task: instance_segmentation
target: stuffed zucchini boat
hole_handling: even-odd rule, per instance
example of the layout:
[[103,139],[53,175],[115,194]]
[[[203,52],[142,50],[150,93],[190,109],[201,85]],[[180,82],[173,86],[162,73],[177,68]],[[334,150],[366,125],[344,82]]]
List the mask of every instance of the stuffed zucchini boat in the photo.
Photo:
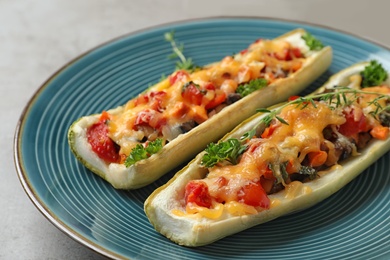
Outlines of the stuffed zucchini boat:
[[292,96],[288,102],[263,110],[239,125],[216,144],[212,143],[166,184],[154,191],[145,202],[144,208],[147,216],[156,230],[176,243],[187,246],[198,246],[205,245],[243,230],[293,212],[305,209],[323,200],[339,190],[390,149],[389,127],[390,123],[390,88],[387,80],[387,73],[380,64],[374,61],[370,63],[360,63],[346,69],[331,77],[325,85],[307,97]]
[[226,57],[219,62],[189,71],[185,70],[177,70],[164,80],[151,87],[124,105],[101,113],[83,117],[73,123],[68,132],[68,140],[71,149],[79,161],[92,171],[110,183],[117,189],[136,189],[151,183],[169,171],[188,160],[205,148],[207,144],[220,138],[242,121],[255,113],[257,107],[273,105],[299,92],[323,73],[331,65],[332,49],[328,46],[323,46],[321,42],[302,29],[297,29],[272,40],[260,39],[251,44],[248,48],[235,55]]

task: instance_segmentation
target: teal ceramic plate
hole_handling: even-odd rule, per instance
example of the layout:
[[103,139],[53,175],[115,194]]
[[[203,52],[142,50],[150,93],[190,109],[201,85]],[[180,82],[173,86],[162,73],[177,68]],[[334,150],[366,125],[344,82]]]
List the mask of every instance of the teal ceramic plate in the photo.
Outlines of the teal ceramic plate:
[[15,136],[15,161],[21,182],[28,195],[37,207],[53,224],[79,242],[104,255],[115,258],[151,259],[351,259],[390,258],[390,181],[389,168],[390,152],[385,155],[350,184],[325,201],[307,210],[275,220],[221,240],[208,246],[193,248],[178,246],[157,233],[148,221],[143,211],[143,202],[152,191],[167,181],[174,174],[171,173],[147,187],[134,191],[118,191],[83,167],[72,155],[67,143],[67,129],[76,118],[121,105],[153,83],[157,82],[162,74],[169,74],[174,68],[174,62],[166,57],[171,53],[171,47],[164,39],[163,34],[174,29],[178,41],[185,44],[185,54],[201,65],[215,61],[239,51],[258,38],[273,38],[298,27],[303,27],[334,49],[334,60],[328,72],[317,80],[304,94],[310,92],[321,85],[330,74],[359,61],[377,59],[390,70],[390,53],[389,49],[352,35],[326,28],[295,22],[261,18],[214,18],[202,20],[196,20],[166,25],[131,34],[102,45],[79,57],[65,66],[40,87],[27,106],[21,117]]

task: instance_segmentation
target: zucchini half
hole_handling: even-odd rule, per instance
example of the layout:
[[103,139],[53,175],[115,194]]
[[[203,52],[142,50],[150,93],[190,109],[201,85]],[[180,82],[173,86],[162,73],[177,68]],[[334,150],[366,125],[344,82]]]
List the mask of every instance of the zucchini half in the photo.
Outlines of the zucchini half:
[[[226,213],[216,220],[192,216],[179,216],[173,213],[173,209],[182,209],[185,185],[189,181],[204,178],[207,171],[200,164],[205,151],[201,153],[167,183],[156,190],[146,199],[144,209],[149,220],[156,230],[171,240],[178,244],[192,247],[205,245],[254,226],[270,221],[281,216],[305,209],[316,204],[330,196],[342,188],[383,155],[390,150],[390,138],[384,141],[374,139],[370,141],[369,145],[362,150],[358,156],[353,156],[332,167],[315,180],[303,183],[303,186],[312,191],[307,194],[301,194],[292,198],[286,198],[286,189],[268,196],[272,200],[280,201],[280,204],[252,215],[230,216]],[[331,88],[337,85],[345,84],[347,78],[363,70],[368,63],[360,63],[344,70],[334,75],[320,88],[315,93],[322,92],[327,88]],[[245,133],[253,128],[265,114],[258,113],[237,126],[233,131],[224,136],[221,141],[231,138],[239,138]],[[271,108],[276,108],[281,105],[276,105]]]
[[[98,157],[92,150],[86,135],[87,129],[99,120],[100,114],[96,114],[80,118],[71,125],[68,132],[68,141],[71,149],[78,160],[90,170],[104,179],[117,189],[135,189],[148,185],[179,165],[189,160],[203,149],[209,143],[219,139],[238,124],[256,112],[256,108],[269,106],[286,100],[289,96],[297,94],[327,70],[332,60],[332,48],[327,46],[318,51],[310,51],[305,42],[301,37],[307,32],[302,29],[297,29],[275,39],[284,39],[297,45],[308,56],[300,69],[289,77],[278,80],[264,88],[253,93],[228,106],[205,122],[199,125],[188,132],[179,136],[167,144],[157,153],[146,159],[142,160],[127,168],[124,164],[112,163],[107,163]],[[121,113],[124,107],[120,106],[107,112],[114,114]],[[158,88],[158,84],[148,89]]]

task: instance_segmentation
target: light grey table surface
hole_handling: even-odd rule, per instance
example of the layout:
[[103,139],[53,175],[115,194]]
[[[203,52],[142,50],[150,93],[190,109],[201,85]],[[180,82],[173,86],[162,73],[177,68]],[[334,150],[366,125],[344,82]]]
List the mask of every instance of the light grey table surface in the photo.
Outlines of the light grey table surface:
[[105,259],[103,257],[73,240],[50,223],[33,205],[24,191],[18,179],[14,165],[13,152],[13,142],[15,127],[25,105],[43,82],[70,60],[96,46],[109,40],[134,31],[163,23],[188,19],[217,16],[253,16],[289,19],[321,25],[342,30],[390,47],[390,34],[388,18],[390,7],[390,0],[242,0],[238,1],[228,0],[157,0],[30,0],[0,0],[0,117],[0,176],[0,259]]

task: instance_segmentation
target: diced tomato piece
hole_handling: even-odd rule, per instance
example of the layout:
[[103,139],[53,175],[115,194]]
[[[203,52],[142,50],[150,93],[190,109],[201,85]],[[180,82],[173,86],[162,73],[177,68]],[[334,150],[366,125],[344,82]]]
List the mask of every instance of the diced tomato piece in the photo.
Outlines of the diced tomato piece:
[[150,108],[160,111],[164,108],[162,108],[162,103],[164,100],[167,94],[166,92],[162,91],[153,91],[149,93],[150,103],[151,101]]
[[248,52],[248,49],[245,49],[239,52],[241,53],[239,54],[243,55]]
[[261,143],[260,142],[256,142],[254,143],[253,143],[249,146],[248,151],[248,153],[254,153],[261,145]]
[[201,105],[203,96],[203,94],[197,85],[194,84],[196,83],[190,82],[184,86],[181,94],[184,100],[192,104],[197,105]]
[[275,179],[273,172],[268,165],[267,165],[264,170],[263,175],[264,177],[268,179],[273,180]]
[[111,163],[115,163],[120,160],[119,151],[119,147],[109,138],[108,133],[108,128],[106,124],[105,125],[105,120],[100,120],[99,122],[94,124],[88,128],[87,133],[87,138],[88,142],[91,146],[93,151],[102,159],[107,162]]
[[290,49],[284,49],[283,52],[275,53],[274,56],[276,58],[279,60],[287,61],[291,61],[294,58],[298,58],[302,57],[302,54],[299,48],[294,47]]
[[[301,98],[301,96],[295,95],[294,96],[290,96],[288,99],[289,102],[294,101],[300,98]],[[310,103],[307,101],[305,101],[300,103],[303,105],[306,105]]]
[[138,129],[138,126],[143,126],[147,125],[155,129],[160,130],[162,126],[166,124],[166,118],[163,117],[162,114],[157,111],[153,110],[146,109],[138,113],[136,120],[135,118],[134,127],[136,129]]
[[136,100],[135,98],[134,105],[135,106],[139,106],[137,105],[145,104],[149,102],[149,98],[148,94],[142,94],[138,96]]
[[295,47],[291,49],[290,52],[295,58],[300,58],[302,57],[302,53],[300,49]]
[[226,94],[222,91],[221,92],[216,94],[215,98],[208,103],[206,104],[205,109],[210,110],[208,109],[212,109],[216,107],[224,102],[225,102],[226,98]]
[[268,209],[270,206],[270,201],[266,193],[260,183],[261,182],[252,182],[242,187],[238,193],[238,201],[255,207],[260,207]]
[[162,109],[161,105],[164,100],[165,96],[166,96],[166,92],[162,91],[153,91],[151,92],[146,94],[142,94],[137,97],[134,102],[134,106],[139,106],[137,105],[145,104],[149,103],[150,105],[149,107],[155,110],[159,110]]
[[215,90],[216,88],[214,84],[210,82],[208,83],[203,87],[207,90]]
[[186,185],[185,190],[185,200],[186,204],[190,203],[194,203],[198,205],[203,207],[210,208],[212,204],[212,199],[210,193],[209,195],[208,186],[202,181],[191,181]]
[[151,110],[145,110],[138,113],[138,114],[134,124],[136,126],[146,124],[148,125],[150,121],[152,116],[153,116],[152,112],[149,111]]
[[284,61],[291,60],[291,58],[289,54],[289,51],[287,49],[283,49],[283,52],[274,53],[273,55],[276,59]]
[[162,91],[153,91],[149,93],[149,96],[154,99],[159,100],[163,100],[166,95],[166,92]]
[[178,81],[183,80],[181,79],[189,77],[189,74],[184,70],[180,70],[178,71],[172,76],[170,76],[169,81],[170,79],[170,84],[172,85],[176,83]]
[[291,174],[297,171],[296,166],[297,165],[293,163],[295,162],[291,159],[290,159],[287,164],[286,167],[286,169],[287,173]]
[[262,138],[266,138],[270,137],[273,134],[274,130],[278,127],[274,124],[272,124],[268,127],[267,127],[261,135]]
[[302,56],[301,52],[299,48],[294,48],[296,47],[292,48],[287,51],[286,50],[286,55],[284,60],[289,61],[293,59],[294,58],[300,58]]
[[103,111],[99,119],[99,121],[101,121],[106,122],[106,121],[111,119],[111,118],[110,114],[106,111]]
[[220,176],[216,181],[217,184],[219,188],[220,188],[227,185],[229,181],[223,176]]
[[293,101],[301,97],[297,95],[293,95],[295,96],[290,96],[288,99],[289,102]]
[[366,116],[362,113],[359,119],[355,120],[355,117],[354,110],[352,110],[349,112],[344,113],[346,120],[346,122],[342,125],[340,125],[339,130],[340,133],[348,137],[355,137],[358,133],[368,131],[368,127],[367,120]]
[[308,156],[309,161],[309,165],[313,167],[315,167],[322,166],[326,161],[328,157],[328,156],[327,152],[323,151],[315,151],[317,152],[312,152],[308,153],[307,158]]

